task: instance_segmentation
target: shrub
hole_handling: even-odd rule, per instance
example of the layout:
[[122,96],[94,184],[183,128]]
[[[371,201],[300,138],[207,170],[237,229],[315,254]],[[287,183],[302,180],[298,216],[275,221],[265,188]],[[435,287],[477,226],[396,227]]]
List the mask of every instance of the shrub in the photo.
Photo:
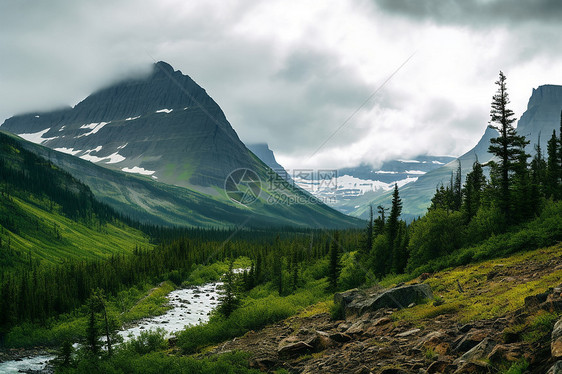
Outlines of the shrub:
[[123,344],[123,349],[142,355],[152,352],[165,349],[168,347],[168,343],[165,337],[167,332],[162,328],[155,329],[157,330],[142,331],[138,337],[134,338]]

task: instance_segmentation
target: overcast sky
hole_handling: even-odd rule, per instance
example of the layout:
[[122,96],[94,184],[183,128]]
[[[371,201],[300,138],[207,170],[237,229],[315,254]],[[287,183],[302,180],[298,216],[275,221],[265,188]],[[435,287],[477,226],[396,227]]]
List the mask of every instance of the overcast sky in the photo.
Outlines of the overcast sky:
[[[64,1],[1,0],[0,8],[0,122],[16,113],[76,104],[90,93],[118,79],[145,71],[154,61],[163,60],[195,79],[219,104],[244,142],[268,142],[283,165],[289,168],[315,167],[334,168],[368,162],[376,165],[385,160],[412,157],[419,154],[459,155],[473,147],[483,133],[489,118],[489,107],[499,69],[507,75],[513,110],[519,118],[533,89],[543,84],[562,84],[562,2],[557,0],[514,1],[508,0],[383,0],[333,1],[132,0]],[[376,91],[372,99],[362,105]]]

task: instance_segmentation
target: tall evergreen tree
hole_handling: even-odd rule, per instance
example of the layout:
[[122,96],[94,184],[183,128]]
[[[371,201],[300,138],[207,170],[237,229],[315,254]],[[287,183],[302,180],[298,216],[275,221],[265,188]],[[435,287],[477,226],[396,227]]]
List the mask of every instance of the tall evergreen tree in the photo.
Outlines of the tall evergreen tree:
[[457,159],[458,165],[456,173],[454,178],[454,182],[451,184],[452,190],[452,210],[457,211],[461,210],[462,198],[462,172],[461,163],[460,159]]
[[491,117],[490,126],[499,132],[499,136],[490,140],[489,152],[497,157],[497,161],[493,160],[490,164],[492,169],[492,182],[497,184],[497,197],[498,205],[507,220],[511,219],[510,215],[512,202],[511,193],[512,182],[511,178],[520,160],[520,156],[528,142],[524,136],[517,135],[516,131],[512,124],[516,121],[514,113],[508,106],[510,102],[506,86],[506,77],[500,70],[499,79],[495,83],[498,87],[496,94],[493,97],[490,114]]
[[237,307],[240,301],[238,300],[233,268],[233,259],[231,259],[229,263],[229,267],[228,271],[225,275],[223,286],[222,295],[220,299],[221,305],[220,303],[219,311],[221,314],[228,318]]
[[340,241],[339,232],[335,231],[330,248],[329,257],[329,267],[328,276],[329,284],[328,289],[332,292],[336,291],[338,287],[338,281],[341,269],[340,256]]
[[540,135],[539,133],[538,141],[535,145],[535,154],[531,162],[531,179],[535,192],[537,196],[543,196],[545,193],[545,189],[547,169],[547,164],[544,158],[543,152],[540,143]]
[[529,157],[525,152],[521,152],[519,156],[519,161],[516,165],[513,183],[513,215],[515,221],[524,221],[531,218],[538,211],[538,196],[534,196],[534,192],[538,191],[533,189],[530,174],[528,167],[527,158]]
[[472,170],[467,174],[463,193],[464,197],[463,201],[462,210],[465,217],[465,221],[468,222],[476,215],[481,203],[481,197],[486,181],[481,164],[476,160],[473,164]]
[[[376,236],[383,233],[384,231],[385,226],[386,222],[386,211],[388,211],[388,208],[383,207],[382,205],[378,205],[377,208],[378,217],[374,220],[373,227],[373,236]],[[372,247],[372,242],[371,245]]]
[[97,357],[100,349],[100,345],[98,331],[96,315],[98,304],[94,297],[90,297],[88,304],[88,324],[86,330],[86,347],[90,353]]
[[559,198],[559,187],[560,169],[561,171],[559,152],[560,154],[559,146],[559,142],[554,129],[552,135],[547,144],[547,166],[545,184],[546,196],[556,199]]
[[399,193],[398,187],[396,183],[395,183],[392,200],[392,204],[387,224],[387,234],[389,238],[389,242],[393,243],[397,235],[399,223],[399,218],[401,214],[402,208],[402,202]]
[[373,231],[374,226],[373,215],[373,208],[371,204],[369,207],[369,218],[365,232],[365,237],[363,238],[363,242],[361,248],[362,254],[364,255],[368,255],[371,249],[372,249],[374,232]]

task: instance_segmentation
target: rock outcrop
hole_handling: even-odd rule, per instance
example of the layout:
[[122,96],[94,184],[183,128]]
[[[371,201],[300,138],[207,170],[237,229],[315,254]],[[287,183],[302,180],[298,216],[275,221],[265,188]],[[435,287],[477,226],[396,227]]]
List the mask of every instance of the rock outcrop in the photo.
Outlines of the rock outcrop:
[[334,302],[342,304],[345,309],[345,316],[359,316],[369,312],[373,312],[385,308],[403,309],[407,307],[433,298],[433,294],[430,286],[424,283],[419,284],[404,285],[380,291],[370,294],[365,294],[358,290],[351,290],[344,293],[334,295]]

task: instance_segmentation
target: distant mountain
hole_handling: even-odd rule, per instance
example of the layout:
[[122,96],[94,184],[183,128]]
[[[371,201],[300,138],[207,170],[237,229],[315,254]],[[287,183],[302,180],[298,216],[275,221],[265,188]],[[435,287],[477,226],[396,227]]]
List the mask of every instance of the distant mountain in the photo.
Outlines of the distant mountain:
[[415,181],[430,171],[438,168],[452,161],[455,157],[445,156],[432,156],[423,155],[407,160],[394,160],[385,162],[381,167],[375,168],[367,164],[362,164],[358,167],[346,168],[330,171],[326,170],[321,173],[293,173],[294,180],[298,186],[314,195],[333,208],[347,214],[354,212],[362,207],[367,207],[373,199],[393,189],[395,182],[400,187]]
[[[414,183],[410,183],[399,190],[403,203],[403,217],[407,220],[411,220],[419,216],[424,215],[437,186],[449,184],[451,173],[457,169],[459,161],[462,167],[463,181],[466,175],[472,168],[472,164],[477,160],[481,163],[485,163],[491,159],[492,155],[488,151],[490,139],[497,136],[497,130],[487,127],[482,137],[475,147],[457,159],[418,178]],[[533,91],[528,103],[527,109],[523,114],[517,124],[517,132],[527,137],[530,143],[526,150],[530,155],[535,155],[535,145],[538,141],[540,135],[542,150],[546,153],[546,144],[554,129],[559,133],[562,107],[562,86],[556,85],[542,85]],[[375,197],[348,213],[360,217],[368,217],[368,204],[390,206],[391,197],[389,192]]]
[[[163,62],[158,62],[148,76],[118,83],[92,94],[74,107],[43,113],[32,113],[16,116],[6,120],[0,129],[15,134],[42,147],[22,142],[25,148],[48,159],[89,185],[96,197],[136,219],[161,224],[207,226],[225,226],[245,223],[256,226],[288,226],[333,227],[359,225],[360,221],[337,212],[289,184],[276,182],[276,174],[242,143],[216,102],[190,78]],[[259,195],[255,203],[242,205],[238,202],[248,198],[248,194]],[[257,184],[246,178],[248,174],[262,183]],[[246,175],[242,170],[251,170]]]
[[291,179],[288,171],[281,165],[277,161],[273,152],[269,147],[267,143],[255,143],[253,144],[246,144],[247,148],[251,151],[262,161],[269,167],[276,172],[281,176],[285,177],[289,180]]

